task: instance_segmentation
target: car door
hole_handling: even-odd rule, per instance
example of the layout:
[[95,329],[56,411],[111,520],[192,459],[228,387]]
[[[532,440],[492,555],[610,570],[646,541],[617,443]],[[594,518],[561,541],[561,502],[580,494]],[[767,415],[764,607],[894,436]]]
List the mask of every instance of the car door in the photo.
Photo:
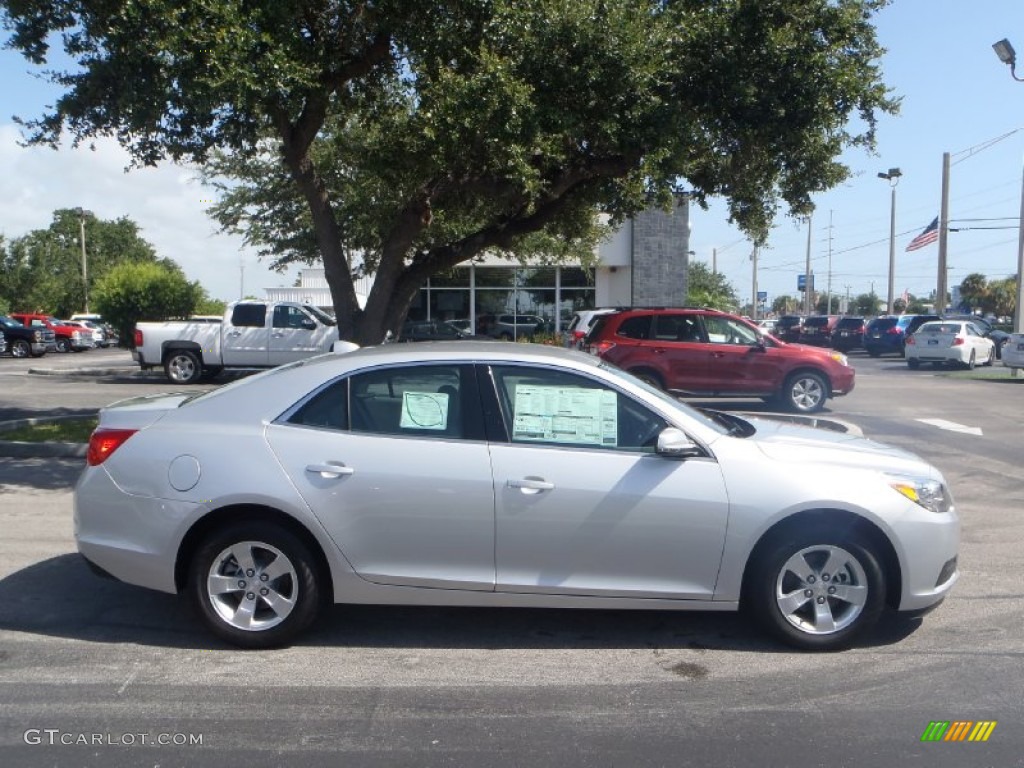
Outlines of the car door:
[[502,364],[491,369],[505,440],[494,440],[490,447],[494,475],[497,589],[502,592],[613,597],[711,599],[721,561],[729,506],[719,465],[711,458],[675,460],[654,455],[654,444],[667,421],[641,402],[593,378],[550,368]]
[[708,346],[697,314],[668,313],[653,315],[650,341],[646,345],[650,354],[658,360],[660,370],[665,370],[664,382],[667,389],[689,392],[703,392],[708,388]]
[[319,352],[319,340],[316,335],[317,323],[299,307],[288,305],[276,305],[273,310],[272,325],[269,340],[268,364],[279,365],[308,357]]
[[221,343],[222,362],[226,365],[244,367],[263,367],[269,365],[269,331],[266,318],[267,306],[261,303],[246,303],[237,305],[233,308],[229,324],[221,329],[222,336]]
[[781,385],[781,374],[783,367],[778,359],[779,351],[769,340],[762,340],[755,330],[732,318],[705,314],[702,318],[707,336],[708,384],[706,391],[724,393],[764,394],[777,391]]
[[338,380],[303,401],[267,428],[267,441],[301,495],[356,572],[366,580],[380,584],[477,590],[494,590],[494,500],[490,461],[472,366],[451,364],[399,366],[377,369]]

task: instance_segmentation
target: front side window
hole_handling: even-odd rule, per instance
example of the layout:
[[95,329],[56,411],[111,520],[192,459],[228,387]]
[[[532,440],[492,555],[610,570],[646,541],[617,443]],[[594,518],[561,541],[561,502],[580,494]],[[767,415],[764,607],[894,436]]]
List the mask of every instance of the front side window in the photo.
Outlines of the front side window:
[[758,337],[755,331],[746,325],[731,318],[709,315],[704,317],[704,323],[709,343],[754,346],[758,344]]
[[543,444],[574,448],[607,449],[629,451],[654,452],[658,435],[668,424],[663,418],[631,398],[599,381],[564,371],[524,366],[494,366],[493,372],[503,415],[511,442],[523,444]]
[[454,365],[421,365],[381,369],[352,376],[350,388],[350,417],[352,431],[388,435],[450,438],[478,438],[480,430],[477,426],[479,402],[471,385],[472,369],[466,366]]
[[302,329],[304,324],[312,321],[302,310],[297,307],[286,305],[279,305],[274,308],[273,323],[273,328]]

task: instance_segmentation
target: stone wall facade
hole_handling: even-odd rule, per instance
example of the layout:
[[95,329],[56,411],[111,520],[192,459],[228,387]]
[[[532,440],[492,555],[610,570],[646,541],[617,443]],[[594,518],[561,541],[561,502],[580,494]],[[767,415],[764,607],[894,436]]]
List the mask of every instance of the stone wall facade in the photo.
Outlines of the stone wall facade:
[[688,290],[689,216],[688,202],[684,198],[673,211],[668,212],[652,209],[641,212],[626,226],[632,226],[632,305],[639,307],[670,306],[685,306]]

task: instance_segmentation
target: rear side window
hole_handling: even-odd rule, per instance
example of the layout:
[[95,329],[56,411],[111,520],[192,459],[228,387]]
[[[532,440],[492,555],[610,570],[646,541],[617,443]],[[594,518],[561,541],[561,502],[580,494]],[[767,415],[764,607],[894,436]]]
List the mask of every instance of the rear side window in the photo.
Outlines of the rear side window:
[[651,338],[652,315],[643,315],[628,318],[622,321],[617,332],[617,335],[629,338],[640,339],[647,339]]
[[234,326],[241,327],[265,327],[266,313],[266,305],[260,304],[241,304],[234,307],[231,321]]
[[315,395],[295,412],[288,420],[290,424],[338,430],[345,430],[349,428],[348,405],[348,380],[345,379],[331,384]]

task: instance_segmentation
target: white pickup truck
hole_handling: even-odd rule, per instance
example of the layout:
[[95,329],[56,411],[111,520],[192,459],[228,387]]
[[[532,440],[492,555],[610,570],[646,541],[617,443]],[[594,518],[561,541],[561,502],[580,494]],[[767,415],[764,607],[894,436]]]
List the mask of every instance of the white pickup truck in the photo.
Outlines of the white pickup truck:
[[232,303],[227,308],[221,322],[211,322],[207,319],[190,321],[142,322],[135,327],[133,357],[145,371],[162,366],[169,381],[178,384],[188,384],[216,376],[221,370],[267,368],[329,351],[338,340],[338,330],[334,319],[312,305],[289,302],[263,302],[250,300]]

